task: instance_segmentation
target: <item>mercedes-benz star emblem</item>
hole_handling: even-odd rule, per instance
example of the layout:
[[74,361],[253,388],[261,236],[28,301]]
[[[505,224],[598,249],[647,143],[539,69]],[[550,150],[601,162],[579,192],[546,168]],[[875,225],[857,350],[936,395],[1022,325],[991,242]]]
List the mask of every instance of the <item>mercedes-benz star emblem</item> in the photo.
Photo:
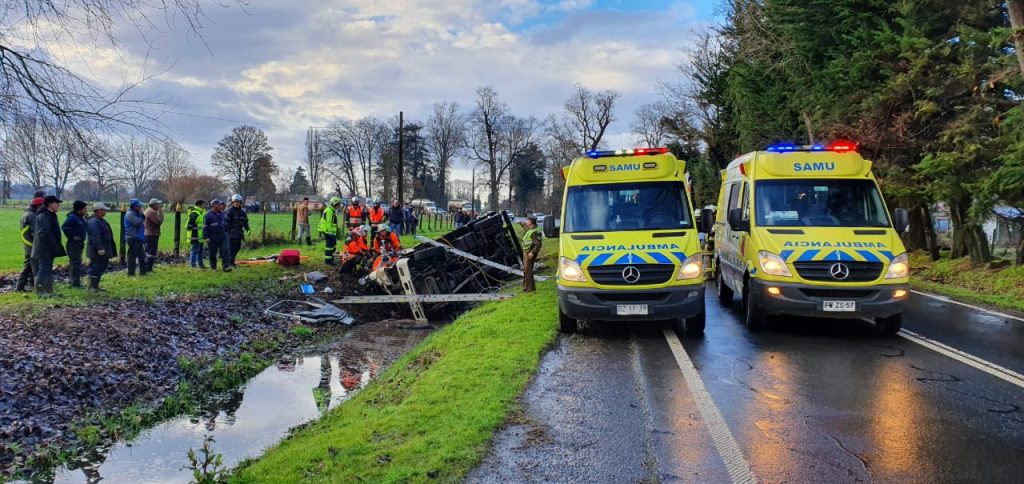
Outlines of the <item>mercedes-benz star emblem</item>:
[[844,280],[849,277],[850,273],[848,266],[842,263],[834,263],[830,268],[830,274],[834,279],[839,280]]
[[630,284],[636,283],[640,278],[640,273],[639,269],[634,266],[628,266],[623,269],[622,274],[624,281]]

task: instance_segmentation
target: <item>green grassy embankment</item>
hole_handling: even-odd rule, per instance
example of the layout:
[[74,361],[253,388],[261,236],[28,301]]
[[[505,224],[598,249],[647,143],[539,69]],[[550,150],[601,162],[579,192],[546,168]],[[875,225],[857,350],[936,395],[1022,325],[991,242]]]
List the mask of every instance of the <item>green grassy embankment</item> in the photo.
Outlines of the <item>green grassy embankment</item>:
[[910,265],[912,270],[911,281],[913,286],[918,289],[967,301],[991,305],[1001,308],[1024,311],[1024,266],[1013,266],[993,268],[987,267],[973,267],[968,258],[950,259],[946,255],[938,261],[932,261],[925,252],[911,253]]
[[[463,477],[486,453],[492,434],[512,411],[544,352],[556,336],[556,307],[555,281],[537,282],[537,293],[520,294],[511,300],[482,304],[427,338],[354,398],[270,449],[264,456],[239,468],[232,479],[237,482],[297,482],[301,481],[358,482],[455,481]],[[544,261],[553,268],[558,243],[546,240]]]

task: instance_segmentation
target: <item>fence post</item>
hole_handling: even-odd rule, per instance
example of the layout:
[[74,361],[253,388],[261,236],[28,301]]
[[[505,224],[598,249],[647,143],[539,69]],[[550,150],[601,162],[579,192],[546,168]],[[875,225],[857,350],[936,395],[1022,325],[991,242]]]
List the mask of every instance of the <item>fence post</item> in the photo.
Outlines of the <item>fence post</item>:
[[266,244],[266,239],[267,229],[266,231],[267,210],[268,206],[266,201],[262,202],[263,221],[262,236],[261,243]]
[[[296,236],[297,224],[297,206],[296,208],[291,210],[292,217],[290,237],[290,240],[295,240]],[[307,214],[308,216],[308,211]]]
[[174,239],[174,255],[179,257],[180,253],[181,231],[181,203],[177,203],[175,206],[175,216]]
[[125,221],[126,210],[127,210],[126,204],[122,203],[119,211],[120,215],[120,224],[119,222],[120,232],[119,259],[123,266],[126,262],[126,250],[127,252],[126,244]]

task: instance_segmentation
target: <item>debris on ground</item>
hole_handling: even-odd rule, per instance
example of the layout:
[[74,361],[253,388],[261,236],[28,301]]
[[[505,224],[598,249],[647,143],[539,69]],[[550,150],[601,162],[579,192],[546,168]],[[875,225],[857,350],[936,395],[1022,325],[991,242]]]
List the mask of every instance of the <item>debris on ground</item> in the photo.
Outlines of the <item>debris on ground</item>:
[[351,326],[355,321],[348,312],[324,301],[314,298],[306,301],[286,300],[276,302],[264,311],[265,315],[281,318],[301,321],[316,324],[336,322]]

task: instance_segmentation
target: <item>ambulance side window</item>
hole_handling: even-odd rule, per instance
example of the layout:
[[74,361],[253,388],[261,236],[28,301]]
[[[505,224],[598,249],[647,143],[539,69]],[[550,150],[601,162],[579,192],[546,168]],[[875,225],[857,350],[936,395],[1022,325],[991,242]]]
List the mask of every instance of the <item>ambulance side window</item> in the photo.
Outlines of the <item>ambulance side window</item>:
[[[740,191],[740,183],[734,183],[729,186],[729,192],[727,208],[730,210],[738,207],[738,203]],[[728,210],[725,212],[728,213]]]
[[741,203],[740,207],[742,207],[742,215],[741,220],[746,221],[750,221],[749,184],[745,182],[743,183],[742,192]]

